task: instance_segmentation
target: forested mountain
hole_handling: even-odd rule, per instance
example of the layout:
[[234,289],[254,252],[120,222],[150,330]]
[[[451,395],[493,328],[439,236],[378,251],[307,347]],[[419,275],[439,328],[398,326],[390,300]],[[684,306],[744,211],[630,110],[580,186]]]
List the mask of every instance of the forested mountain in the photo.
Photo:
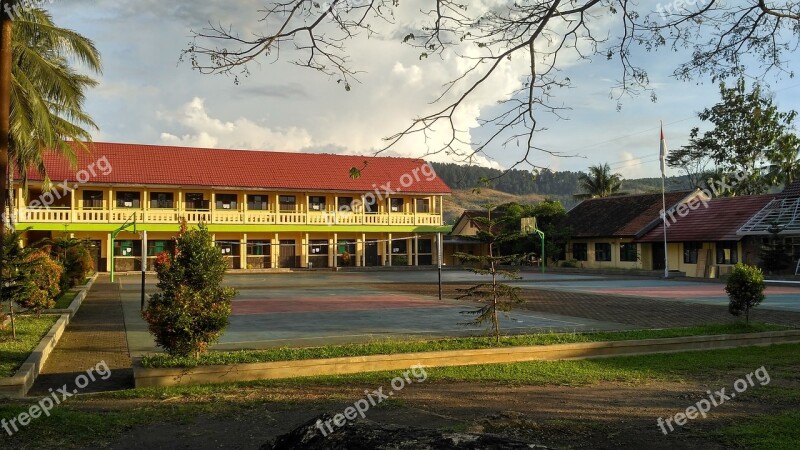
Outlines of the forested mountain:
[[[545,169],[536,177],[530,171],[518,170],[512,170],[488,185],[482,184],[480,180],[494,178],[502,174],[501,170],[474,166],[466,166],[450,163],[431,163],[437,174],[451,189],[473,189],[477,187],[486,187],[499,191],[516,195],[525,195],[536,194],[557,199],[565,200],[580,192],[578,185],[579,172],[566,171],[560,172],[553,172]],[[661,192],[661,178],[655,178],[629,179],[623,179],[622,186],[622,191],[628,193]],[[669,177],[667,181],[667,190],[688,189],[688,184],[685,177]]]

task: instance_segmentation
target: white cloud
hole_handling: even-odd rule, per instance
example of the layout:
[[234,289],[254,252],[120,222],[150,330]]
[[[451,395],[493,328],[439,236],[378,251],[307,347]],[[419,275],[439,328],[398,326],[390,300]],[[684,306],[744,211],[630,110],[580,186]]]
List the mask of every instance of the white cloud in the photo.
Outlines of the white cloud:
[[206,109],[204,99],[196,97],[176,111],[157,113],[158,118],[169,124],[183,128],[185,132],[162,132],[160,138],[163,144],[218,148],[253,149],[291,151],[298,151],[311,146],[313,142],[311,136],[305,129],[294,127],[275,129],[257,124],[247,118],[240,117],[232,121],[226,121],[210,116]]

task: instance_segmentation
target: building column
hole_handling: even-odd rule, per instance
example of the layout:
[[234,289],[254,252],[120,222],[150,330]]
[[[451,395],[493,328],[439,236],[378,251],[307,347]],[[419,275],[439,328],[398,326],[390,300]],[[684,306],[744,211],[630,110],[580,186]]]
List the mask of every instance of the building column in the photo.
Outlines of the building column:
[[279,268],[280,246],[279,233],[275,233],[274,238],[272,239],[270,248],[271,250],[271,268]]
[[362,232],[360,242],[357,242],[357,259],[356,263],[357,267],[361,267],[366,265],[365,262],[365,243],[366,245],[365,233]]
[[414,236],[413,242],[414,246],[413,250],[414,254],[414,261],[413,265],[415,266],[419,266],[419,248],[418,241],[419,237],[416,233]]
[[334,234],[334,239],[328,238],[329,245],[328,260],[328,267],[335,268],[336,254],[337,251],[335,239],[336,234]]
[[392,256],[393,252],[392,245],[392,234],[388,232],[388,239],[386,243],[387,252],[386,255],[386,260],[385,265],[391,267],[392,265]]
[[407,251],[406,250],[407,261],[407,265],[410,266],[414,264],[414,250],[411,246],[416,242],[416,238],[412,239],[408,238],[404,241],[406,241]]
[[107,258],[106,267],[106,271],[109,272],[111,271],[111,263],[113,256],[113,248],[111,240],[111,233],[107,233],[106,246],[106,250]]
[[247,241],[247,234],[244,232],[242,238],[240,242],[240,269],[247,269]]
[[304,233],[301,243],[301,267],[308,268],[309,264],[309,233]]

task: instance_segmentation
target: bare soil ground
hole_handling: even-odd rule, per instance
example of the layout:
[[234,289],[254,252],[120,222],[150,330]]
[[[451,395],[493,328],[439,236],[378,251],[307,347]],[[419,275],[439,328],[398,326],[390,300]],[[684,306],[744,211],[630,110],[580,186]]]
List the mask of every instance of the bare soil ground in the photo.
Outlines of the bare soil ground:
[[[656,424],[657,417],[669,417],[706,396],[706,391],[720,386],[692,383],[657,383],[636,386],[616,383],[603,383],[581,387],[559,386],[512,386],[489,383],[432,383],[411,384],[390,400],[368,411],[367,418],[380,423],[500,434],[551,447],[583,449],[647,448],[652,449],[703,448],[711,449],[726,448],[714,435],[714,431],[733,423],[739,423],[754,415],[797,409],[798,404],[770,400],[755,393],[741,396],[712,410],[707,418],[692,421],[665,436]],[[110,449],[173,448],[201,449],[224,448],[254,449],[323,412],[337,413],[363,396],[364,387],[315,387],[308,389],[284,389],[279,393],[253,388],[245,389],[225,401],[242,403],[242,408],[181,422],[165,423],[136,427],[101,445]],[[172,398],[163,400],[83,401],[82,407],[120,409],[162,402],[177,404],[188,400]]]

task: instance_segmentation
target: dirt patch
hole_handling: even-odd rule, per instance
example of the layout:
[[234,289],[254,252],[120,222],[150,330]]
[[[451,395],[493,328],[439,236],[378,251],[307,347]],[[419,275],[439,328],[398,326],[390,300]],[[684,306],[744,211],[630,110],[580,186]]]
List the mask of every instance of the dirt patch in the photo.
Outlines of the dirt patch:
[[[514,308],[574,317],[586,318],[599,321],[622,323],[647,328],[663,328],[698,325],[713,323],[731,323],[739,320],[728,313],[727,306],[696,304],[684,302],[599,294],[533,289],[523,289],[519,294],[525,301]],[[751,313],[751,321],[793,326],[800,326],[800,313],[795,312],[760,309],[756,308]],[[393,283],[370,285],[373,287],[389,291],[432,296],[438,296],[438,286],[434,284],[414,284]],[[459,295],[459,290],[471,286],[466,284],[444,284],[443,289],[443,296],[451,299]]]
[[[418,384],[403,390],[390,400],[367,411],[368,419],[379,423],[464,431],[494,433],[552,447],[584,449],[648,448],[654,449],[695,448],[726,448],[710,434],[728,424],[742,422],[752,415],[778,412],[797,408],[797,402],[781,402],[777,404],[757,395],[744,395],[711,411],[706,419],[693,420],[665,436],[656,423],[657,417],[671,417],[706,396],[706,390],[717,387],[693,383],[654,383],[636,386],[618,383],[604,383],[581,387],[559,386],[513,386],[490,383],[431,383]],[[336,414],[364,396],[364,386],[350,388],[334,387],[286,388],[279,393],[263,389],[245,388],[234,396],[226,396],[226,402],[246,401],[248,405],[222,413],[181,421],[136,427],[107,442],[101,443],[101,447],[121,450],[147,448],[255,448],[324,412]],[[139,407],[147,403],[197,401],[177,398],[164,400],[148,400],[116,401],[111,405],[102,400],[85,400],[85,408],[114,408]]]

